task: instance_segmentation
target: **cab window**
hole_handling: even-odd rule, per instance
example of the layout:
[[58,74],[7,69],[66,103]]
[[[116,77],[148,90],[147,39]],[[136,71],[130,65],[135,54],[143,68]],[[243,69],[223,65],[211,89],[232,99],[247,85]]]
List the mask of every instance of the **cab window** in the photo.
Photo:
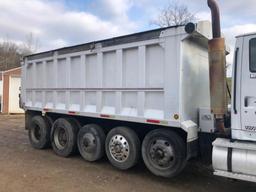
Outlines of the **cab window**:
[[249,50],[250,54],[249,56],[250,58],[250,71],[254,73],[256,72],[256,38],[252,39],[251,39],[249,43],[250,51]]

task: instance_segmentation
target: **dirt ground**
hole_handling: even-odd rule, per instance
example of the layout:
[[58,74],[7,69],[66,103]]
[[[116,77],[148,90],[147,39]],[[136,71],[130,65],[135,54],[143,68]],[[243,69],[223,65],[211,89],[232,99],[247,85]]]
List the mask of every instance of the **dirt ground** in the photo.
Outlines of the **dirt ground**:
[[213,176],[210,171],[192,163],[188,165],[183,173],[175,179],[165,179],[157,177],[151,174],[142,163],[131,170],[127,171],[121,171],[117,170],[110,165],[106,159],[96,163],[89,163],[84,161],[79,155],[69,158],[62,158],[55,155],[51,149],[43,151],[36,150],[31,148],[28,141],[27,133],[24,129],[24,116],[0,116],[0,192],[52,192],[104,192],[156,192],[217,192],[228,192],[226,191],[238,192],[242,191],[245,192],[256,191],[256,184],[238,181],[234,181]]

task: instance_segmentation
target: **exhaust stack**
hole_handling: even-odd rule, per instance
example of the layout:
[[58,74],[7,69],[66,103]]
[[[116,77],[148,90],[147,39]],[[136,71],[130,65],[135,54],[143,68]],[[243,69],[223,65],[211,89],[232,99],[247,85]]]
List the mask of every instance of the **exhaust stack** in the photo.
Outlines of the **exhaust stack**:
[[213,34],[213,38],[220,38],[221,36],[220,18],[220,14],[219,7],[216,1],[214,0],[208,0],[208,5],[211,10],[212,22],[212,28]]
[[227,95],[226,84],[226,64],[225,43],[225,39],[221,37],[220,16],[219,7],[216,0],[208,0],[208,5],[211,10],[212,18],[212,27],[213,39],[209,40],[208,46],[209,48],[209,55],[210,77],[210,83],[211,105],[211,110],[215,117],[216,121],[216,127],[220,132],[224,132],[225,127],[224,124],[224,118],[227,111],[227,100],[226,93]]

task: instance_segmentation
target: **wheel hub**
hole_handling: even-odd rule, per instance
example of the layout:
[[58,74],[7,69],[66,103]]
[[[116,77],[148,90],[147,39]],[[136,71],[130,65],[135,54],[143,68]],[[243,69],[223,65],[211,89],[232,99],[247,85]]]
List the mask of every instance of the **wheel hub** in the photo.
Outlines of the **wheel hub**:
[[155,153],[156,158],[161,159],[163,159],[165,155],[164,151],[160,149],[157,149],[156,154]]
[[126,161],[129,156],[130,151],[129,149],[129,145],[126,139],[126,138],[121,135],[114,135],[111,139],[109,145],[109,150],[111,155],[115,160],[119,162],[123,162]]
[[155,140],[151,145],[149,151],[150,149],[150,158],[153,163],[157,166],[163,168],[167,168],[171,166],[174,161],[174,155],[173,150],[169,142],[164,140]]
[[89,133],[87,133],[83,136],[82,143],[83,141],[82,145],[84,149],[86,152],[90,152],[94,151],[94,150],[96,146],[96,139],[93,134]]
[[68,141],[68,139],[65,129],[60,127],[59,129],[58,127],[54,133],[54,139],[56,146],[60,149],[64,149]]
[[67,141],[67,137],[66,133],[64,129],[61,129],[59,132],[59,141],[62,146],[66,146],[65,145]]
[[39,126],[37,125],[33,128],[32,133],[33,133],[32,136],[33,138],[32,139],[37,142],[39,142],[41,138],[41,130]]

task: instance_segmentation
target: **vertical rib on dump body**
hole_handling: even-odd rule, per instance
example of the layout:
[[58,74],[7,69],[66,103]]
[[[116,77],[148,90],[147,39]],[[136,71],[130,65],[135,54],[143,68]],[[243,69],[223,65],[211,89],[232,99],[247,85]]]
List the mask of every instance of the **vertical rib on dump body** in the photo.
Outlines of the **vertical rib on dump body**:
[[192,121],[197,124],[198,108],[203,107],[209,107],[209,80],[207,42],[210,36],[208,24],[198,24],[198,30],[191,34],[186,34],[183,26],[170,27],[121,37],[74,46],[28,56],[24,60],[22,67],[22,104],[25,109],[45,112],[49,112],[110,119],[177,127],[183,127],[182,124],[188,121]]

